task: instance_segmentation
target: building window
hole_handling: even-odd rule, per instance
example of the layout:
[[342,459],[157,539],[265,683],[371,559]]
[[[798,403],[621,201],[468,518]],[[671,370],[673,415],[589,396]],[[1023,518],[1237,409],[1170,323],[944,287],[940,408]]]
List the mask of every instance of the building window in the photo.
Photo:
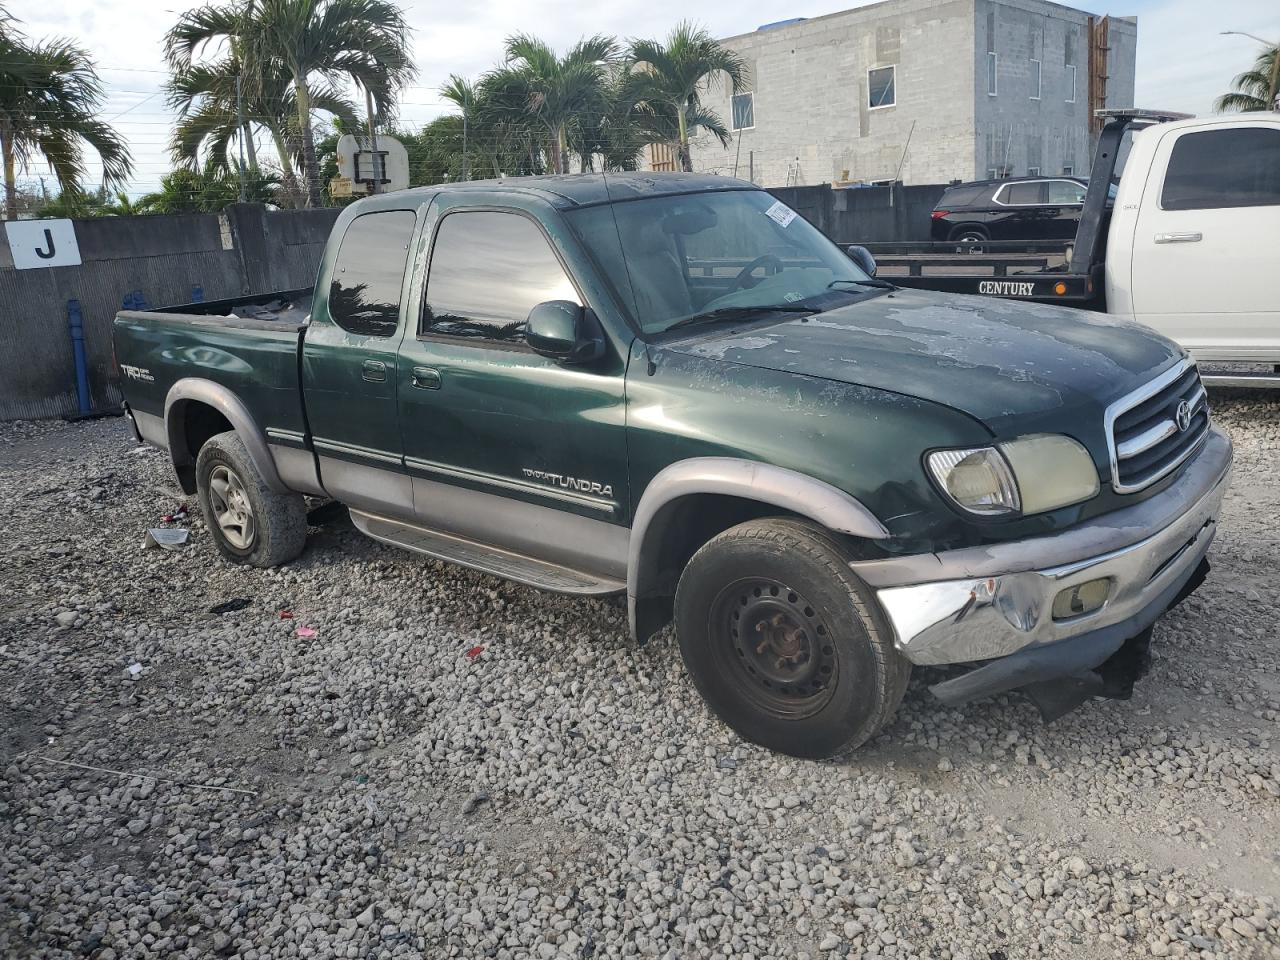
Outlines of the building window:
[[1030,66],[1031,92],[1030,99],[1035,100],[1041,100],[1042,76],[1041,61],[1037,59],[1029,59]]
[[1071,103],[1076,102],[1076,89],[1077,69],[1075,65],[1067,64],[1065,68],[1066,72],[1066,102]]
[[1028,166],[1028,176],[1039,176],[1041,171],[1039,166]]
[[998,56],[996,52],[988,52],[987,57],[987,76],[988,96],[997,96],[997,68]]
[[871,109],[894,106],[896,102],[896,66],[888,66],[868,70],[868,83],[869,105]]
[[732,96],[732,129],[737,130],[753,129],[754,125],[754,104],[752,91]]
[[1070,164],[1064,164],[1062,171],[1063,175],[1069,176],[1074,175],[1074,166]]

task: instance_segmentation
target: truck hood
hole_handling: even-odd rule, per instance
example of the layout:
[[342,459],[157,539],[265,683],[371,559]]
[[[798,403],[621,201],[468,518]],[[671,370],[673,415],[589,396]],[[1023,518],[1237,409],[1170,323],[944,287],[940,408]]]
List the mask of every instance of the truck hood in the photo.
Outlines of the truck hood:
[[666,344],[669,349],[707,358],[886,390],[950,406],[977,418],[999,435],[1015,420],[1020,431],[1039,420],[1047,429],[1063,430],[1063,414],[1098,416],[1107,404],[1149,380],[1183,353],[1176,344],[1137,324],[1086,311],[1007,300],[899,289],[890,294],[859,301],[812,316],[739,328],[711,327],[698,335]]

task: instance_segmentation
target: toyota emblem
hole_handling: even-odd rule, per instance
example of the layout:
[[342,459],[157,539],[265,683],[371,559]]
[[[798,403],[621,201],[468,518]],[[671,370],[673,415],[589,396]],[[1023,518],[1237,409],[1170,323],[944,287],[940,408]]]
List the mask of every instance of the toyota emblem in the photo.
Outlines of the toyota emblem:
[[1177,426],[1180,432],[1185,432],[1190,428],[1192,417],[1192,408],[1189,401],[1183,400],[1179,404],[1176,410],[1175,418]]

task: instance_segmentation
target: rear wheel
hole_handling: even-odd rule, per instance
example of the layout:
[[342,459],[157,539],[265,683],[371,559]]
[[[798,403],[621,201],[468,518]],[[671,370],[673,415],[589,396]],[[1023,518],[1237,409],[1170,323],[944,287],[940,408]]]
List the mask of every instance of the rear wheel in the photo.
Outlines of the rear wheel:
[[681,578],[676,597],[676,627],[682,655],[696,687],[716,714],[743,737],[783,753],[809,758],[828,757],[861,745],[889,722],[905,690],[911,667],[895,650],[871,593],[853,574],[837,543],[821,529],[789,519],[751,521],[726,531],[704,545],[690,561]]
[[981,245],[989,240],[986,230],[976,227],[964,227],[957,230],[952,237],[953,242],[958,243],[957,252],[979,254],[985,252]]
[[241,439],[231,430],[211,437],[199,451],[196,464],[197,492],[206,524],[215,543],[223,556],[235,563],[260,567],[270,567],[285,563],[297,557],[305,545],[307,523],[304,499],[300,494],[272,491],[260,475]]

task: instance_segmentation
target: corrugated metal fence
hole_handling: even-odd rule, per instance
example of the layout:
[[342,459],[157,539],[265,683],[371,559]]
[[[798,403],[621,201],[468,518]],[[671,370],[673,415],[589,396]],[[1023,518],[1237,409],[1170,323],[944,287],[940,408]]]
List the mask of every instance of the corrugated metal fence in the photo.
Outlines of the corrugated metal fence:
[[95,409],[118,409],[121,399],[111,360],[111,324],[126,298],[138,297],[150,307],[309,286],[313,282],[323,247],[339,210],[269,211],[258,205],[235,205],[220,215],[184,215],[94,219],[74,222],[82,265],[15,270],[7,242],[0,242],[0,420],[62,416],[77,413],[76,379],[68,322],[68,301],[78,300],[82,309],[92,405]]

